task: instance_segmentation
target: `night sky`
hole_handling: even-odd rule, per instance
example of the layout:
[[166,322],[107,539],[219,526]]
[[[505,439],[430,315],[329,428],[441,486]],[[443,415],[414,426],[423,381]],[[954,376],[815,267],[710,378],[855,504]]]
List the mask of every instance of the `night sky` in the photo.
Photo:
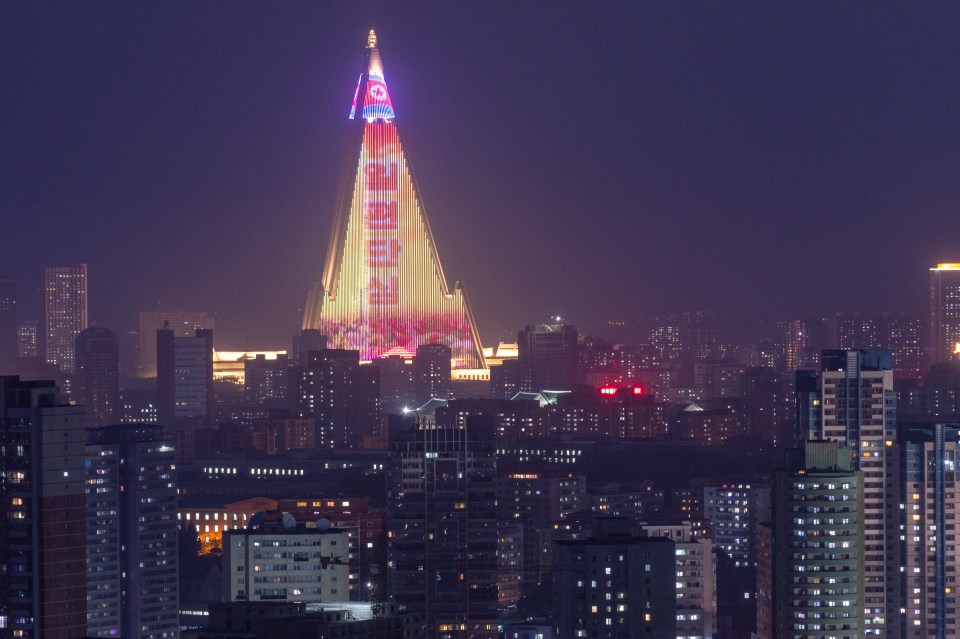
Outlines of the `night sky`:
[[137,311],[165,307],[215,312],[218,348],[284,348],[298,326],[308,284],[320,276],[344,156],[350,106],[369,28],[376,28],[392,98],[448,278],[463,280],[485,342],[507,338],[523,325],[559,312],[586,332],[603,334],[605,322],[663,311],[710,307],[744,317],[762,313],[806,317],[829,311],[923,310],[927,294],[927,269],[938,261],[960,261],[960,3],[738,3],[233,2],[4,2],[0,11],[0,269],[19,281],[23,316],[36,315],[40,264],[89,263],[91,319],[116,330],[136,329]]

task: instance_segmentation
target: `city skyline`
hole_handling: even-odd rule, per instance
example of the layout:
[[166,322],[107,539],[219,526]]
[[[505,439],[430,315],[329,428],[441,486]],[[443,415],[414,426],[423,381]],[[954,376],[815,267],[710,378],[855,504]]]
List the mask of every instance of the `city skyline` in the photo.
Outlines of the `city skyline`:
[[638,7],[617,4],[600,11],[576,5],[552,12],[539,5],[474,9],[430,3],[410,7],[283,7],[275,12],[245,2],[225,8],[171,4],[135,11],[117,4],[83,9],[69,5],[5,6],[1,40],[11,60],[9,134],[4,141],[2,216],[17,241],[0,261],[0,268],[17,281],[22,319],[34,317],[41,264],[90,264],[90,322],[120,331],[134,329],[138,311],[183,308],[214,312],[225,344],[284,345],[298,329],[305,288],[316,279],[332,217],[348,129],[342,87],[356,81],[357,54],[372,26],[389,61],[389,81],[448,277],[467,286],[485,345],[490,345],[550,312],[560,312],[585,333],[602,334],[605,322],[668,310],[711,307],[742,315],[777,311],[802,316],[835,311],[926,310],[927,271],[937,263],[957,261],[956,156],[951,146],[959,127],[950,107],[960,95],[954,32],[960,18],[955,7]]

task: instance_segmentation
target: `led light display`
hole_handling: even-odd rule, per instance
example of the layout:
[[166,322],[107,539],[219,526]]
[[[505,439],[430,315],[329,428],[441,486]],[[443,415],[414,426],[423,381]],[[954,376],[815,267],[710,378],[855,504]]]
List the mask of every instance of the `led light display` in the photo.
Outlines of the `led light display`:
[[[359,350],[362,360],[370,360],[390,352],[415,351],[420,344],[441,343],[451,347],[454,368],[486,368],[473,318],[460,284],[450,289],[444,276],[433,239],[394,121],[395,113],[385,82],[375,36],[371,33],[368,48],[367,72],[360,76],[350,115],[363,128],[356,168],[337,212],[321,285],[308,298],[302,327],[319,329],[327,335],[329,347]],[[354,118],[359,106],[360,118]]]

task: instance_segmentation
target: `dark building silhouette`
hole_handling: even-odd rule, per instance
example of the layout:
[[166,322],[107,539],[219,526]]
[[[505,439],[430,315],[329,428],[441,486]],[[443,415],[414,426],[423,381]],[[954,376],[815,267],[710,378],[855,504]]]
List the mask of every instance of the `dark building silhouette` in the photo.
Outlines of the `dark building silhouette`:
[[87,425],[97,427],[116,422],[121,413],[119,390],[119,347],[117,338],[113,331],[99,327],[91,327],[83,330],[76,337],[75,348],[77,400],[85,407]]
[[315,421],[315,443],[318,448],[355,448],[360,446],[366,437],[374,436],[378,429],[379,403],[379,368],[369,365],[361,366],[359,362],[359,352],[339,349],[327,349],[309,353],[307,367],[294,369],[296,413],[299,417],[312,417]]
[[267,359],[265,354],[258,354],[255,358],[244,360],[244,372],[245,400],[250,403],[257,404],[265,404],[277,407],[284,407],[289,405],[290,397],[289,383],[290,379],[290,368],[293,362],[284,354],[280,354],[274,359]]
[[394,600],[425,618],[424,638],[497,638],[497,555],[496,462],[492,420],[486,416],[470,416],[464,428],[421,428],[414,419],[394,415],[390,423],[387,483],[389,544],[389,589]]
[[403,355],[390,355],[377,358],[373,363],[380,371],[380,381],[381,409],[384,414],[391,414],[402,413],[404,409],[411,410],[422,405],[415,397],[414,389],[415,383],[415,360]]
[[209,329],[196,329],[193,337],[180,337],[171,329],[157,330],[157,362],[158,422],[166,428],[183,429],[210,427],[214,414],[213,373],[213,331]]
[[520,366],[529,369],[533,391],[546,390],[571,390],[580,382],[579,373],[580,358],[578,347],[578,333],[575,326],[557,323],[528,326],[518,333],[518,359]]
[[796,412],[794,408],[795,394],[791,377],[768,367],[751,367],[746,370],[741,379],[741,395],[743,402],[744,431],[749,436],[777,446],[793,446],[796,442],[795,434]]
[[292,349],[290,358],[295,365],[303,367],[307,365],[309,352],[323,350],[327,348],[327,337],[319,329],[302,329],[299,334],[293,336],[292,343]]
[[15,280],[0,276],[0,375],[11,375],[15,373],[17,368],[18,344],[17,302],[17,289]]
[[121,637],[147,639],[177,638],[179,629],[177,491],[174,446],[165,440],[160,427],[141,424],[120,424],[89,430],[87,448],[87,530],[88,635],[92,637]]
[[2,636],[35,639],[74,639],[86,635],[87,592],[86,588],[85,433],[83,407],[64,404],[57,387],[50,381],[21,381],[17,376],[0,377],[0,490],[0,612],[7,621]]
[[434,343],[418,345],[414,361],[414,377],[416,405],[421,406],[433,398],[448,398],[450,394],[451,364],[452,351],[447,345]]
[[574,639],[578,637],[649,637],[659,639],[675,639],[677,626],[676,571],[675,542],[664,537],[636,537],[630,534],[629,521],[623,518],[596,518],[589,538],[555,541],[553,553],[554,580],[553,609],[558,639]]

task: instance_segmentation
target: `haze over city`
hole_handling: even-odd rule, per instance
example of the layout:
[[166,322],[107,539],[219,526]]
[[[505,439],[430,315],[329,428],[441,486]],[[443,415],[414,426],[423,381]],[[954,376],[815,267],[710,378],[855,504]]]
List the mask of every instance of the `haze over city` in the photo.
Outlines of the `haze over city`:
[[40,264],[88,262],[92,322],[120,329],[135,329],[138,310],[191,307],[217,314],[218,345],[281,348],[299,327],[306,289],[321,273],[347,142],[347,117],[364,33],[375,26],[399,125],[449,279],[464,281],[484,343],[513,338],[518,327],[558,312],[588,333],[603,335],[609,322],[663,311],[710,307],[741,317],[765,314],[805,316],[834,311],[924,310],[928,267],[957,256],[960,80],[957,5],[777,5],[513,3],[206,4],[174,3],[9,3],[0,8],[0,51],[5,59],[0,209],[5,228],[0,268],[20,283],[22,316],[35,313]]

